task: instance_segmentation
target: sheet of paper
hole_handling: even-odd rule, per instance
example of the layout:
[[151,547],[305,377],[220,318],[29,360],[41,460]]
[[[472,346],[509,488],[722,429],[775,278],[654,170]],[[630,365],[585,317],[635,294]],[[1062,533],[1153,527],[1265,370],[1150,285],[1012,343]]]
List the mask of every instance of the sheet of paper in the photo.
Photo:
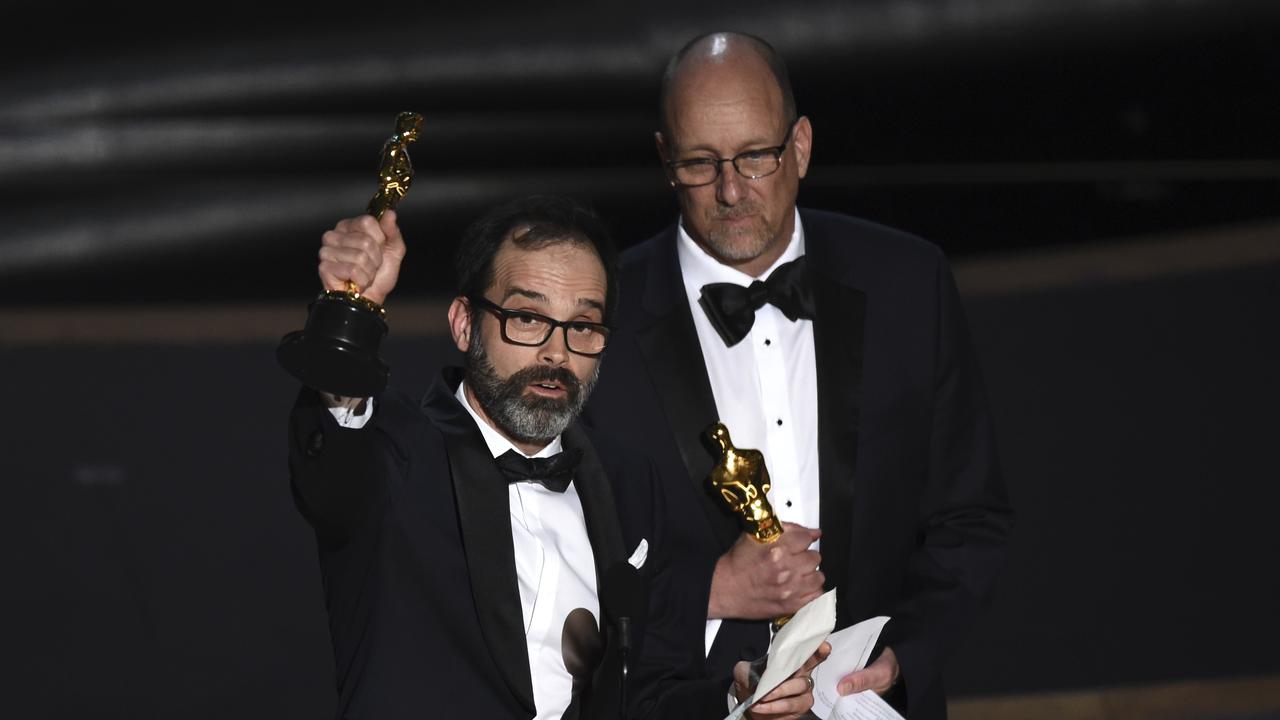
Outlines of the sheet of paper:
[[833,589],[813,600],[800,609],[774,636],[769,648],[767,666],[753,694],[739,705],[725,720],[734,720],[742,716],[746,709],[766,695],[798,670],[820,646],[835,627],[836,590]]
[[841,697],[834,707],[830,720],[905,720],[897,711],[872,690],[867,690],[856,694]]
[[861,622],[832,634],[827,638],[832,647],[831,655],[812,672],[814,683],[814,705],[811,712],[823,720],[829,720],[833,708],[841,697],[838,693],[837,686],[840,680],[850,673],[864,668],[884,626],[890,619],[886,616],[877,616]]

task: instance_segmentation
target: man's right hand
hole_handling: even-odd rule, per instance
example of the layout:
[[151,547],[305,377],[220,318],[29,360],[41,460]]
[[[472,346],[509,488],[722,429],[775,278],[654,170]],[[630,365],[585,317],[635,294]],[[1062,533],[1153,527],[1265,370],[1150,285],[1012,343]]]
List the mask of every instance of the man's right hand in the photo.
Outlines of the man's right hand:
[[401,263],[405,255],[406,247],[397,224],[395,211],[386,211],[380,221],[368,214],[339,221],[333,229],[324,233],[319,254],[318,273],[325,290],[345,291],[348,280],[354,283],[361,289],[361,295],[376,303],[384,304],[387,297],[396,284]]
[[[797,720],[802,717],[813,717],[808,714],[814,702],[812,672],[814,668],[828,657],[832,649],[830,643],[824,641],[811,657],[807,659],[803,666],[747,710],[745,715],[751,720]],[[741,661],[735,665],[733,672],[734,681],[731,690],[736,704],[753,692],[759,679],[752,677],[750,661]]]
[[818,568],[821,561],[820,553],[807,548],[821,536],[821,531],[783,522],[784,531],[778,540],[767,544],[758,542],[748,534],[743,534],[717,562],[713,575],[707,618],[770,619],[790,615],[821,594],[825,577]]

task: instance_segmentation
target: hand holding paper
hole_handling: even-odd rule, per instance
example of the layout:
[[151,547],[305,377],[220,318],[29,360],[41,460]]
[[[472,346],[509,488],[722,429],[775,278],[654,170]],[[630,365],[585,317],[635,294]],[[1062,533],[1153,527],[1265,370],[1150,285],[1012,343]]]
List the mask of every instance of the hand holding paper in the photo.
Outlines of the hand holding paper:
[[[792,675],[753,704],[745,708],[745,716],[750,720],[793,720],[813,717],[809,714],[813,701],[810,675],[813,669],[827,657],[830,651],[830,645],[824,641],[815,653]],[[754,673],[754,664],[743,660],[734,667],[734,694],[738,697],[749,697],[759,676]]]
[[[878,616],[867,620],[832,634],[828,639],[833,648],[829,658],[814,670],[814,700],[813,713],[823,720],[888,720],[902,717],[872,690],[844,696],[839,693],[838,684],[849,675],[865,667],[888,617]],[[884,659],[892,659],[890,650],[886,649]]]
[[736,720],[742,717],[745,711],[802,668],[820,647],[835,625],[835,590],[831,590],[812,601],[799,610],[777,633],[772,640],[768,653],[767,667],[753,693],[739,704],[726,720]]
[[[837,685],[850,674],[865,668],[882,630],[890,618],[883,616],[875,617],[834,633],[836,596],[833,589],[805,605],[774,637],[769,649],[766,669],[752,694],[736,707],[726,720],[739,720],[747,711],[781,685],[806,668],[806,663],[815,661],[814,653],[827,642],[830,653],[811,672],[813,684],[812,713],[823,720],[902,720],[901,716],[872,690],[841,696]],[[762,716],[767,716],[773,709],[768,703],[758,706]],[[876,663],[888,660],[897,666],[890,649]],[[781,704],[775,707],[780,714],[790,708]],[[785,693],[783,697],[791,697],[795,693]]]

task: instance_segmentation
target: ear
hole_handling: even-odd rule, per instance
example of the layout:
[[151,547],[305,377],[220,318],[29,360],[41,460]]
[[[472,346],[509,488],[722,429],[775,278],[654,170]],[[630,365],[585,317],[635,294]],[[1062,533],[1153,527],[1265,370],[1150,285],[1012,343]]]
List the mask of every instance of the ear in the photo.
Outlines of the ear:
[[462,297],[455,297],[448,310],[448,321],[453,340],[458,350],[465,353],[469,350],[472,330],[470,309],[468,301]]
[[795,160],[799,178],[805,178],[812,151],[812,128],[808,116],[801,116],[796,122],[792,135],[791,146],[793,156]]
[[663,171],[667,175],[668,181],[674,189],[675,183],[674,178],[671,177],[670,172],[667,166],[668,156],[668,148],[666,140],[661,131],[655,131],[654,134],[655,145]]

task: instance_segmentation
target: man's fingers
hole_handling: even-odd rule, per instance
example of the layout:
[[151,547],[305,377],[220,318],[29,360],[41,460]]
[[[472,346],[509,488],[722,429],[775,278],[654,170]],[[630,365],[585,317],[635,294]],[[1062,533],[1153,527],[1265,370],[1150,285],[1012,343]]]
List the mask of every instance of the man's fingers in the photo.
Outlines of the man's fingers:
[[869,687],[866,670],[865,669],[851,673],[840,680],[837,684],[837,692],[841,695],[848,695],[863,691]]
[[363,233],[347,233],[328,231],[322,237],[322,242],[319,254],[320,259],[357,264],[375,273],[382,261],[381,247],[368,235]]
[[796,523],[788,521],[783,521],[782,523],[784,530],[784,537],[786,536],[786,532],[799,532],[806,533],[811,531],[811,529]]
[[785,715],[798,714],[806,711],[812,706],[812,700],[807,677],[792,677],[782,683],[758,702],[752,707],[753,713],[757,715]]
[[808,546],[821,537],[821,530],[817,528],[810,528],[794,523],[783,521],[782,525],[784,529],[783,538],[787,538],[789,534],[792,539],[797,542],[804,540],[807,536],[807,541],[803,545]]
[[367,214],[338,221],[332,229],[322,234],[318,271],[325,290],[344,290],[350,281],[360,288],[366,298],[381,304],[395,284],[401,262],[405,254],[405,246],[394,212],[388,211],[379,219]]
[[326,290],[345,290],[347,281],[353,282],[358,286],[368,286],[372,282],[374,275],[360,266],[352,264],[327,261],[321,261],[318,269]]
[[808,691],[808,681],[801,677],[791,677],[784,681],[767,694],[757,703],[757,707],[762,704],[803,694]]
[[[349,280],[361,286],[367,286],[373,279],[380,264],[380,258],[369,254],[368,250],[362,247],[332,246],[325,245],[318,250],[319,261],[319,271],[328,289],[340,289]],[[330,280],[338,282],[336,288]]]
[[801,552],[808,548],[820,535],[820,531],[807,528],[797,524],[783,522],[784,530],[782,534],[780,543],[791,553]]
[[[386,241],[386,235],[380,222],[368,214],[361,216],[340,220],[330,232],[335,232],[342,236],[353,236],[364,235],[369,237],[375,245],[379,246]],[[394,227],[394,215],[389,222]]]
[[829,642],[824,641],[813,655],[808,658],[798,673],[800,675],[807,675],[819,664],[829,656],[832,648]]
[[319,261],[324,262],[351,265],[371,274],[376,271],[380,261],[362,248],[322,246],[318,252]]
[[378,220],[371,215],[363,215],[353,219],[353,231],[359,232],[367,235],[376,243],[380,246],[385,242],[386,236]]
[[891,672],[883,668],[878,668],[873,665],[845,676],[837,684],[837,692],[841,695],[847,695],[871,689],[881,693],[889,688],[892,681]]
[[342,247],[359,249],[376,256],[381,254],[381,246],[375,238],[367,233],[356,231],[340,231],[335,229],[325,232],[321,237],[323,247]]
[[806,711],[812,706],[812,699],[806,701],[802,698],[791,697],[768,702],[759,702],[751,708],[751,716],[755,718],[770,717],[792,717],[797,716]]
[[746,661],[739,661],[734,665],[733,672],[733,681],[734,685],[733,690],[734,696],[740,701],[746,698],[751,693],[750,670],[750,662]]
[[383,246],[398,256],[403,256],[404,243],[402,234],[398,226],[396,212],[388,209],[379,220],[379,229],[383,236]]
[[821,561],[821,554],[808,549],[808,538],[813,536],[808,528],[791,523],[778,542],[762,544],[745,534],[738,538],[733,547],[717,562],[709,611],[712,617],[730,617],[752,619],[769,619],[794,613],[822,593],[825,577],[817,568]]

